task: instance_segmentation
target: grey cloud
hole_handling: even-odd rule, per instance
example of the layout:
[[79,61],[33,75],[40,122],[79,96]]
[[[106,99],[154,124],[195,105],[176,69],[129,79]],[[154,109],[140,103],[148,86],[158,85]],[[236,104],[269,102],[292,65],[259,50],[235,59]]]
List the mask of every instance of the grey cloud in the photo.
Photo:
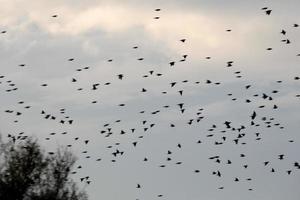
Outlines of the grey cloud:
[[[286,176],[285,171],[289,169],[298,158],[297,151],[299,137],[298,128],[299,99],[295,97],[298,92],[299,83],[292,78],[299,75],[297,54],[300,47],[298,43],[299,30],[291,26],[300,19],[297,10],[298,1],[290,0],[283,4],[282,1],[263,2],[259,1],[198,1],[194,0],[182,1],[146,1],[92,1],[87,2],[73,1],[33,1],[23,8],[12,8],[7,17],[18,19],[10,26],[2,27],[8,29],[8,33],[0,36],[0,75],[6,75],[0,86],[1,97],[0,131],[4,134],[24,131],[28,134],[37,135],[45,146],[52,149],[58,145],[73,144],[73,149],[79,156],[78,164],[84,165],[84,169],[74,176],[77,181],[80,176],[91,175],[93,183],[87,189],[91,199],[153,199],[162,193],[166,199],[296,199],[299,195],[297,188],[300,179],[297,171],[293,172],[293,176]],[[116,5],[136,11],[148,12],[144,16],[155,16],[153,9],[162,7],[162,20],[154,24],[133,24],[122,30],[110,31],[103,24],[75,34],[50,32],[48,28],[51,13],[58,13],[58,20],[65,20],[69,13],[59,13],[62,8],[80,12],[100,5],[107,6]],[[273,117],[284,126],[284,130],[272,127],[247,128],[246,146],[234,146],[230,142],[218,147],[213,145],[215,141],[221,140],[222,134],[218,132],[224,129],[224,121],[229,120],[236,126],[249,123],[249,116],[256,109],[259,117]],[[66,114],[74,119],[74,126],[63,126],[55,121],[47,121],[40,116],[41,109],[63,118],[59,113],[59,108],[66,108]],[[125,155],[114,163],[109,162],[113,158],[107,146],[120,141],[119,148],[125,151]],[[231,158],[235,163],[230,167],[222,166],[210,161],[208,156],[220,155],[223,161]],[[273,101],[266,101],[253,97],[254,94],[270,93],[275,89],[280,90]],[[100,134],[105,123],[113,124],[114,133],[109,139]],[[8,94],[3,91],[7,88],[6,80],[13,80],[19,88],[18,92]],[[187,124],[188,120],[196,118],[196,113],[198,108],[204,108],[202,121],[191,126]],[[16,117],[2,112],[6,109],[23,110],[18,123],[12,122]],[[169,149],[175,152],[171,163],[164,170],[157,166],[166,163],[166,153]],[[286,29],[292,42],[290,46],[281,43],[281,28]],[[269,158],[278,172],[274,175],[261,165]],[[156,124],[151,130],[144,132],[140,123],[145,119]],[[275,12],[269,18],[259,9],[263,6],[270,6]],[[216,24],[191,23],[198,19],[198,13]],[[253,177],[253,183],[244,181],[240,184],[234,184],[233,179],[236,175],[243,179]],[[218,127],[213,139],[208,138],[208,129],[215,123]],[[224,176],[221,180],[210,175],[213,171],[222,168]],[[141,78],[150,71],[164,74],[160,77]],[[181,115],[177,105],[180,101],[186,103],[186,112]],[[22,105],[16,105],[19,100],[23,100],[33,108],[25,111]],[[180,28],[189,14],[193,15],[184,31]],[[275,160],[280,153],[288,154],[286,162]],[[38,13],[45,21],[34,21],[31,14]],[[226,132],[227,140],[234,140],[236,133]],[[255,134],[258,130],[262,135],[262,141],[255,141]],[[84,158],[83,150],[88,150],[92,158],[89,160]],[[99,90],[91,91],[92,83],[100,83]],[[43,141],[52,132],[58,132],[50,141]],[[233,68],[226,68],[226,63],[229,59],[234,61]],[[208,79],[214,82],[222,82],[219,86],[204,83]],[[189,54],[186,62],[178,62],[182,55]],[[247,155],[245,160],[238,159],[240,151]],[[241,71],[242,79],[235,78],[235,71]],[[90,139],[90,145],[83,146],[83,139]],[[141,191],[137,191],[135,187],[138,182],[143,186]],[[81,72],[75,70],[87,66],[91,69]],[[125,74],[124,80],[120,81],[117,77],[119,73]],[[172,81],[179,82],[174,88],[169,88]],[[279,108],[276,112],[272,110],[273,104],[278,104]],[[182,143],[183,150],[178,152],[177,143]],[[187,40],[184,45],[178,40],[186,36]],[[174,67],[169,67],[169,61],[177,61]],[[243,88],[248,84],[254,85],[248,91]],[[241,166],[249,163],[249,170],[244,170]],[[132,141],[138,141],[137,149],[133,148]],[[156,110],[162,110],[158,115],[149,114]],[[129,133],[132,127],[138,127],[135,133]],[[225,28],[233,28],[232,33],[226,33]],[[25,68],[18,67],[19,63],[27,63]],[[183,166],[173,164],[177,161],[183,161]],[[144,156],[149,158],[149,163],[143,163]],[[178,94],[178,90],[185,90],[182,97]],[[42,6],[46,16],[38,12]],[[78,143],[73,141],[78,135],[81,139]],[[295,139],[295,144],[288,143],[288,139]],[[201,172],[196,175],[192,172],[198,168]],[[221,186],[226,186],[222,192],[216,189]],[[175,129],[170,128],[170,123],[177,124]],[[266,108],[259,110],[258,105],[266,105]],[[158,27],[160,22],[165,23],[166,27]],[[246,104],[245,99],[252,99],[252,103]],[[95,163],[95,159],[100,157],[104,160]],[[77,79],[77,83],[70,83],[73,77]],[[273,47],[272,53],[265,50],[269,47]],[[177,16],[175,23],[169,16]],[[104,86],[104,82],[111,82],[111,86]],[[41,87],[41,83],[47,83],[49,87]],[[127,105],[123,108],[119,107],[120,102]],[[142,134],[146,138],[142,140],[137,139]],[[74,62],[68,62],[68,58],[75,58]],[[276,80],[283,80],[283,84],[277,84]],[[238,99],[236,103],[230,100],[234,97]],[[84,88],[80,93],[76,90],[80,87]],[[168,95],[162,95],[162,91],[168,91]],[[98,100],[98,104],[90,104],[94,100]],[[146,114],[139,114],[140,110],[145,110]],[[122,119],[121,123],[113,123],[118,119]],[[60,135],[64,131],[68,131],[68,135]],[[146,87],[147,93],[139,92]],[[125,129],[126,135],[118,134]],[[136,45],[140,47],[136,50],[131,48]],[[199,145],[195,144],[199,140],[204,142]],[[251,192],[246,190],[251,187],[255,189]],[[142,61],[136,61],[141,57],[146,58]],[[162,107],[170,104],[168,110]],[[204,58],[211,55],[210,61]],[[163,21],[164,16],[170,21]],[[226,96],[232,92],[233,97]],[[111,63],[106,61],[113,58]],[[188,83],[181,82],[189,79]],[[205,27],[200,29],[194,26]]]

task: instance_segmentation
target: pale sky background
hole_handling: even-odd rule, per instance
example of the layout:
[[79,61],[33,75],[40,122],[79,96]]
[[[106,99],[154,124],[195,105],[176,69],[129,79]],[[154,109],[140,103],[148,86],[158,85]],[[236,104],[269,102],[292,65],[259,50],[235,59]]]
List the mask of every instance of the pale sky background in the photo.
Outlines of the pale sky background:
[[[0,32],[7,31],[0,35],[0,78],[0,103],[0,132],[4,135],[21,133],[37,136],[48,151],[53,150],[59,145],[73,144],[71,148],[79,158],[76,166],[81,165],[73,179],[78,181],[80,177],[90,176],[91,184],[79,183],[80,188],[86,188],[90,200],[147,200],[158,199],[181,200],[283,200],[299,200],[300,170],[293,166],[295,162],[300,162],[299,150],[300,106],[300,80],[294,80],[300,73],[300,27],[293,26],[300,23],[300,0],[254,0],[248,1],[224,0],[146,0],[91,0],[87,1],[71,0],[0,0]],[[239,134],[246,133],[237,146],[233,141],[239,133],[226,129],[224,121],[231,121],[232,127],[239,128],[242,124],[247,128]],[[109,138],[99,133],[107,122],[113,133]],[[255,122],[259,127],[250,126],[250,116],[255,109],[257,116]],[[42,109],[48,114],[56,116],[57,120],[45,120],[41,114]],[[72,125],[59,123],[66,115],[75,121]],[[111,153],[117,149],[125,153],[121,156],[114,157]],[[207,158],[220,155],[221,164]],[[9,80],[19,89],[11,92],[4,91],[16,87],[9,86]],[[202,108],[201,115],[205,118],[197,123],[197,113]],[[264,13],[263,6],[273,10],[270,16]],[[263,93],[273,97],[272,101],[262,99]],[[184,103],[185,112],[181,114],[178,103]],[[266,117],[271,124],[269,129],[261,117]],[[222,173],[222,178],[211,174],[218,170]],[[184,54],[188,55],[186,62],[179,62]],[[222,145],[213,145],[222,141],[222,135],[227,139]],[[99,83],[98,90],[91,90],[94,83]],[[228,61],[234,61],[232,68],[226,67]],[[277,159],[279,154],[285,154],[284,160]],[[123,80],[118,80],[117,74],[124,74]],[[292,44],[284,44],[283,39],[289,39]],[[62,108],[66,108],[65,115],[58,112]],[[168,63],[172,61],[177,61],[172,68]],[[177,81],[172,89],[169,83]],[[270,161],[270,165],[264,166],[264,161]],[[287,35],[279,34],[283,28]],[[88,70],[75,71],[88,66]],[[14,110],[11,115],[4,110]],[[145,131],[153,122],[155,126]],[[244,89],[247,84],[253,85],[248,89]],[[121,130],[127,131],[124,135],[119,134]],[[136,148],[131,142],[138,141]],[[179,95],[179,90],[184,90],[183,95]],[[193,119],[192,126],[186,123]],[[261,140],[256,140],[259,131]],[[232,161],[231,165],[226,164],[228,159]],[[286,170],[292,170],[291,175],[287,174]],[[206,84],[206,80],[211,80],[212,84]],[[22,112],[21,116],[16,116],[16,112]],[[179,41],[185,37],[185,44]],[[154,69],[154,76],[148,73]],[[279,109],[272,109],[275,103]],[[137,128],[132,134],[130,128]],[[172,155],[167,155],[168,150],[172,151]],[[280,91],[273,95],[272,90]],[[213,125],[218,126],[209,132]],[[73,84],[72,77],[78,81]],[[179,142],[183,148],[176,147]],[[154,115],[150,112],[161,111]],[[112,85],[103,85],[109,81]],[[273,167],[276,173],[270,173]],[[169,124],[176,124],[173,129]],[[241,158],[242,152],[247,157]],[[148,162],[142,161],[147,156]],[[241,181],[235,182],[236,176]],[[148,89],[144,94],[142,88]],[[127,104],[120,108],[121,103]],[[252,102],[246,103],[246,98]],[[144,109],[144,114],[138,113]],[[142,188],[136,188],[139,183]],[[156,12],[157,7],[162,11]],[[74,57],[72,62],[67,60]],[[193,172],[200,169],[200,173]],[[164,74],[158,77],[157,73]],[[172,160],[166,161],[169,156]],[[246,163],[249,167],[244,169]]]

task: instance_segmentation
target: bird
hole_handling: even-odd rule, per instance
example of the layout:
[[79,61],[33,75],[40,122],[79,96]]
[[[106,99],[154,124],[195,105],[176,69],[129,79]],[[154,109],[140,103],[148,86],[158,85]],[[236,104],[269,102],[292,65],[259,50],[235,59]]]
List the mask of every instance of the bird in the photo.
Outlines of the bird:
[[274,167],[273,169],[272,167],[271,172],[274,173],[275,171]]
[[174,87],[176,84],[176,82],[172,82],[171,84],[170,82],[171,87]]
[[272,11],[273,10],[267,10],[265,11],[266,15],[270,15]]
[[224,123],[226,126],[226,128],[231,128],[230,124],[232,123],[228,121],[225,121]]
[[266,167],[269,163],[269,161],[265,161],[264,164]]
[[118,75],[118,79],[122,80],[124,76],[123,74],[118,74],[117,77]]
[[256,112],[254,110],[251,116],[251,118],[253,121],[256,117]]
[[138,142],[134,142],[132,143],[135,148],[137,144],[137,143]]
[[285,159],[284,158],[284,154],[280,154],[279,156],[278,154],[278,159],[281,160]]
[[92,85],[92,90],[97,90],[99,88],[96,88],[100,85],[97,83]]
[[227,63],[227,67],[232,67],[233,65],[232,66],[233,62],[234,61],[228,61]]

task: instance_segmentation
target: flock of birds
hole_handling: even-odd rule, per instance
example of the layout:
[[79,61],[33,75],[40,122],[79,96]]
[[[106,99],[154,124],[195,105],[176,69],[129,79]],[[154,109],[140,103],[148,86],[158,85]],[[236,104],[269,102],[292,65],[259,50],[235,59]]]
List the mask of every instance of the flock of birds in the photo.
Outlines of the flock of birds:
[[[242,100],[245,101],[245,106],[249,105],[254,102],[264,102],[248,114],[248,120],[242,124],[238,124],[233,121],[225,120],[218,124],[216,123],[211,124],[204,138],[195,140],[195,145],[199,145],[211,142],[211,145],[246,145],[250,139],[260,142],[264,137],[264,130],[270,128],[285,129],[284,124],[274,117],[268,114],[269,109],[275,111],[281,108],[275,101],[281,89],[275,89],[261,93],[255,93],[255,88],[253,89],[254,83],[240,86],[246,91],[251,91],[251,95]],[[104,123],[99,131],[101,138],[108,140],[116,134],[127,135],[132,140],[128,143],[133,148],[137,148],[147,136],[152,129],[160,126],[159,122],[151,120],[149,116],[158,115],[163,112],[168,112],[168,109],[174,109],[180,115],[184,115],[189,108],[182,98],[177,104],[167,104],[153,110],[142,109],[138,113],[142,119],[134,126],[128,129],[123,128],[119,129],[115,128],[117,125],[122,126],[123,119],[118,119],[110,122]],[[79,83],[80,73],[91,69],[88,67],[76,68],[77,76],[70,79],[70,83],[75,85],[77,91],[95,91],[113,86],[115,82],[127,79],[127,74],[116,74],[112,81],[103,83],[97,82],[91,84],[89,88],[81,87]],[[40,110],[39,117],[45,120],[54,121],[63,126],[72,127],[73,124],[80,123],[76,120],[76,116],[72,117],[66,114],[67,108],[59,108],[59,114],[52,114],[58,112],[45,109]],[[234,165],[236,160],[228,158],[224,158],[219,155],[207,155],[208,162],[214,162],[218,164],[219,168],[208,172],[205,172],[198,168],[193,169],[191,173],[208,173],[221,179],[224,175],[222,169],[223,165]],[[185,91],[180,86],[186,84],[195,85],[211,85],[212,89],[222,84],[222,81],[216,81],[209,79],[197,81],[187,80],[169,82],[169,87],[173,92],[175,89],[180,97],[184,97]],[[165,158],[165,162],[158,165],[157,168],[166,168],[173,164],[178,166],[185,163],[182,161],[173,161],[173,157],[176,152],[184,150],[184,143],[178,142],[176,145],[176,150],[166,149],[164,154]],[[106,147],[109,150],[111,158],[108,162],[116,163],[117,161],[128,154],[120,147],[123,141],[117,142],[113,142],[114,138],[111,139],[112,144]],[[18,93],[19,89],[16,83],[8,77],[0,74],[0,89],[7,93]],[[23,109],[6,109],[2,111],[7,115],[15,115],[14,123],[18,123],[21,115],[26,114],[25,111],[32,108],[31,104],[21,100],[17,104],[23,106]],[[210,113],[205,113],[205,108],[200,107],[194,111],[194,117],[186,120],[186,126],[196,126],[208,117]],[[299,161],[295,160],[288,168],[283,170],[286,175],[291,175],[295,173],[299,173],[300,167]],[[271,173],[275,173],[280,170],[273,166],[274,160],[275,159],[271,158],[260,163]],[[70,132],[65,131],[59,134],[70,136],[74,141],[80,142],[86,147],[90,144],[90,140],[85,137],[72,137]],[[187,60],[190,55],[184,54],[180,58],[169,61],[168,66],[172,68]],[[151,70],[144,73],[141,78],[161,77],[166,75],[155,70]],[[15,134],[7,134],[14,142],[25,139],[29,136],[23,132]],[[287,80],[275,80],[273,84],[277,87],[280,88],[284,81],[300,81],[300,76],[295,76]],[[90,174],[80,176],[79,181],[87,184],[91,184],[97,180],[92,180]],[[282,29],[278,31],[284,38],[280,41],[288,45],[291,44],[291,40],[287,37],[287,30]],[[252,182],[253,178],[249,177],[245,178],[232,176],[232,182]],[[89,155],[87,149],[82,152],[84,159],[93,159],[97,162],[104,162],[103,158],[94,158]],[[225,68],[234,69],[235,60],[230,60],[223,64]],[[73,174],[81,173],[85,163],[76,166],[72,173]],[[233,93],[228,93],[226,98],[228,98],[233,102],[241,100],[237,98]],[[236,70],[232,74],[238,79],[242,79],[243,75],[242,71]],[[180,38],[177,42],[182,45],[187,45],[189,38]],[[51,132],[45,140],[51,140],[60,133],[55,132]],[[272,9],[265,7],[261,9],[268,16],[272,14]],[[276,156],[279,161],[284,161],[287,155],[283,153]],[[158,8],[154,10],[157,15],[152,19],[159,20],[161,9]],[[175,129],[183,124],[172,123],[168,124],[169,128]],[[148,89],[143,86],[138,89],[140,93],[147,93]],[[240,167],[247,170],[250,164],[245,161]],[[40,84],[40,87],[46,88],[52,86],[45,82]],[[143,187],[143,183],[137,183],[135,187],[140,191]],[[128,106],[124,103],[120,102],[116,107],[122,108]],[[23,68],[31,67],[24,63],[20,63],[18,67]],[[10,32],[6,30],[1,30],[2,38]],[[226,185],[220,185],[215,189],[220,190],[226,189]],[[142,158],[142,162],[149,162],[150,158],[146,156]],[[102,106],[97,100],[91,100],[90,103]],[[243,153],[238,154],[241,160],[248,156]],[[66,62],[74,62],[77,58],[67,58]],[[300,26],[296,23],[290,26],[296,29]],[[169,91],[161,91],[161,95],[168,95]],[[113,58],[108,58],[107,63],[115,62]],[[138,57],[137,61],[142,62],[145,57]],[[288,139],[288,143],[295,143],[295,139]],[[55,14],[50,17],[59,19],[59,15]],[[248,187],[249,192],[255,190],[255,187]],[[132,46],[134,50],[138,51],[139,46]],[[300,93],[292,97],[300,99]],[[164,194],[157,194],[157,197],[164,197]],[[227,28],[226,32],[232,32],[233,30]],[[69,147],[73,147],[73,143],[66,145]],[[272,47],[266,48],[266,50],[271,51]],[[212,57],[208,56],[204,59],[212,59]],[[55,154],[51,150],[50,155]],[[295,56],[300,56],[300,54],[295,54]]]

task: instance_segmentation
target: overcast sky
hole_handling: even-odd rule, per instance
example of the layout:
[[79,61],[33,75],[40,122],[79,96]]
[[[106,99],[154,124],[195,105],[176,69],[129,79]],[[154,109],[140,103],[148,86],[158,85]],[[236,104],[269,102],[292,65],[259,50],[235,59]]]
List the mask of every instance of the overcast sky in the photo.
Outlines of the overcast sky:
[[[136,200],[164,199],[175,200],[215,200],[219,199],[232,200],[299,200],[300,170],[293,164],[300,161],[299,151],[300,105],[300,68],[300,25],[300,13],[300,0],[254,0],[248,1],[224,0],[146,0],[92,0],[88,1],[72,0],[28,0],[0,0],[0,121],[0,132],[4,135],[21,133],[37,136],[47,150],[52,151],[59,145],[69,145],[78,157],[74,178],[82,188],[86,189],[91,200]],[[90,175],[91,184],[87,185],[79,179]],[[118,149],[125,152],[114,157],[112,153]],[[251,116],[255,110],[257,115],[251,127]],[[55,120],[44,119],[47,114],[55,116]],[[219,155],[220,164],[210,157]],[[267,16],[263,7],[273,11]],[[107,128],[111,128],[112,134],[107,138]],[[231,128],[226,128],[225,121],[231,122]],[[182,114],[178,103],[184,103]],[[214,175],[218,170],[222,173],[221,177]],[[123,74],[123,80],[118,79],[118,74]],[[96,90],[92,90],[94,84],[99,84]],[[283,161],[277,158],[284,153]],[[232,66],[227,67],[229,61],[233,61]],[[172,81],[178,83],[171,88]],[[238,138],[239,142],[235,144],[233,140]],[[65,109],[65,113],[60,113],[60,109]],[[74,120],[70,125],[66,120]],[[238,131],[242,125],[246,128]],[[135,148],[132,142],[138,142]],[[83,169],[76,169],[79,164]],[[7,114],[6,110],[14,111]],[[263,99],[263,94],[269,97]],[[126,134],[120,134],[122,129]],[[136,188],[139,183],[142,188]],[[46,115],[40,113],[45,110]],[[60,120],[66,121],[63,125]],[[204,117],[198,122],[199,117]]]

